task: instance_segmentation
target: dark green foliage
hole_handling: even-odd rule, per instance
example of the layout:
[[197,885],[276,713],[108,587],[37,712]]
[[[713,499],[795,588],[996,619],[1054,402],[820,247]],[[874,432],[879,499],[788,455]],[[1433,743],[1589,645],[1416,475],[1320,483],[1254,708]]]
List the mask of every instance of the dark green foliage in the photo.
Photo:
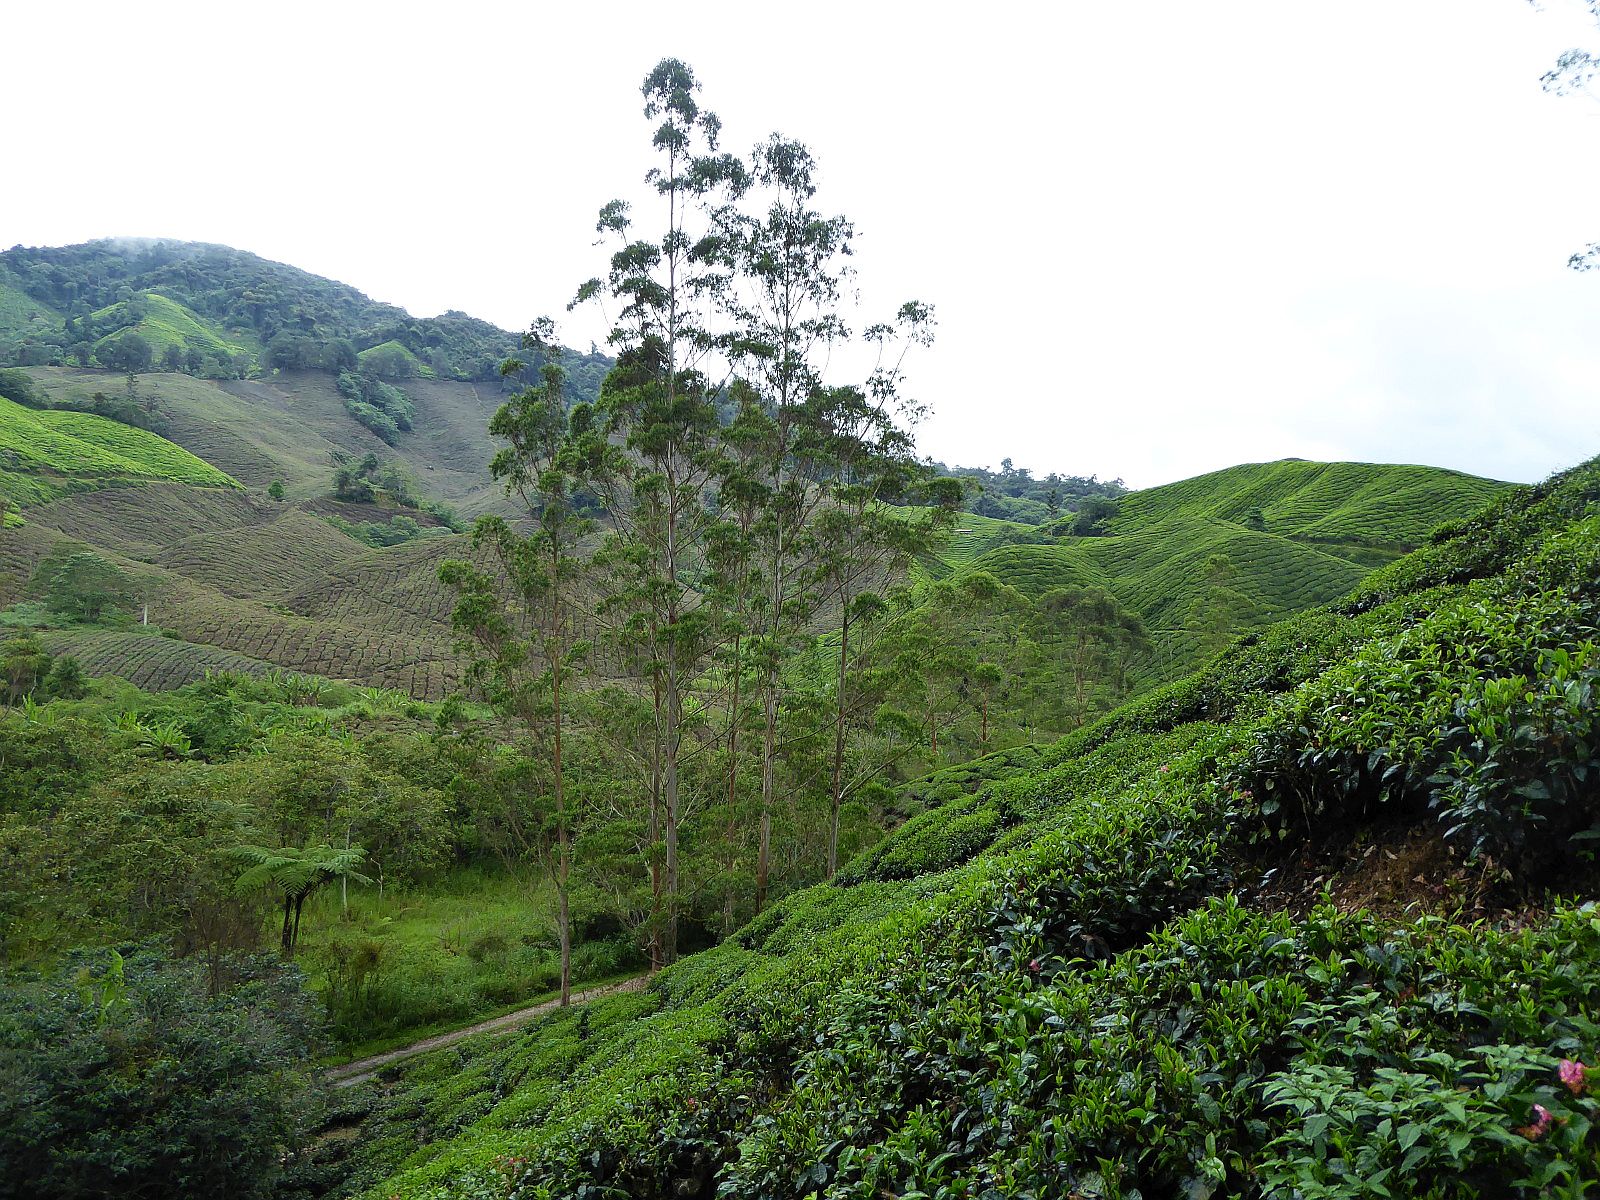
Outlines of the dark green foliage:
[[1508,594],[1502,587],[1472,587],[1446,607],[1395,638],[1353,656],[1335,670],[1301,688],[1275,719],[1263,727],[1246,781],[1258,786],[1268,823],[1348,818],[1383,806],[1428,804],[1473,854],[1515,859],[1526,870],[1566,857],[1566,839],[1600,826],[1592,801],[1600,771],[1592,764],[1600,741],[1595,694],[1600,680],[1600,613],[1587,589],[1577,596]]
[[1114,498],[1128,491],[1120,480],[1101,481],[1096,477],[1061,476],[1055,472],[1036,480],[1027,468],[1016,468],[1008,458],[1003,460],[999,471],[970,467],[948,467],[936,461],[932,466],[937,473],[961,479],[968,484],[968,493],[962,505],[963,510],[978,515],[1038,526],[1071,519],[1073,514],[1104,511],[1104,505],[1109,504],[1111,513],[1115,511]]
[[1088,497],[1080,505],[1077,513],[1066,532],[1078,537],[1102,536],[1106,533],[1109,522],[1118,515],[1119,508],[1115,500],[1109,497]]
[[26,372],[12,368],[0,369],[0,396],[31,408],[43,405],[43,399]]
[[410,432],[416,412],[412,401],[400,390],[371,375],[342,371],[338,377],[338,390],[346,401],[346,409],[350,416],[368,428],[389,445],[395,445],[399,432]]
[[[800,1196],[825,1183],[828,1195],[980,1194],[1009,1187],[1024,1195],[1448,1196],[1542,1194],[1540,1183],[1593,1174],[1595,1100],[1559,1084],[1558,1060],[1594,1052],[1598,934],[1591,910],[1564,913],[1543,930],[1502,935],[1426,922],[1413,933],[1387,933],[1364,919],[1320,910],[1303,923],[1251,913],[1229,900],[1215,901],[1165,927],[1138,949],[1094,963],[1073,946],[1057,951],[1046,920],[1060,899],[1021,882],[1002,897],[994,923],[971,952],[948,961],[910,959],[880,985],[847,991],[815,1047],[793,1064],[796,1088],[774,1120],[758,1125],[724,1173],[724,1195]],[[1534,1124],[1536,1102],[1565,1123],[1537,1141],[1515,1127]],[[1505,1003],[1504,978],[1526,984],[1523,1003]]]
[[[369,454],[360,459],[342,454],[332,480],[332,494],[336,499],[360,503],[380,502],[427,514],[448,530],[460,532],[462,527],[453,510],[441,502],[423,497],[415,481],[398,460],[381,461],[376,454]],[[397,515],[390,518],[388,530],[378,523],[364,523],[358,526],[336,518],[333,523],[350,535],[374,545],[393,545],[419,535],[421,528],[413,529],[414,519]]]
[[133,372],[147,371],[152,367],[154,358],[152,347],[148,341],[137,332],[127,330],[112,338],[103,341],[97,351],[97,356],[102,364],[112,369]]
[[329,522],[349,536],[375,548],[402,544],[419,537],[448,532],[446,528],[438,526],[423,527],[412,517],[397,513],[386,522],[367,522],[353,523],[336,516],[328,517]]
[[37,572],[33,587],[40,593],[47,608],[77,622],[92,623],[127,609],[135,602],[135,587],[128,575],[113,563],[91,552],[72,552],[68,551],[46,559]]
[[227,992],[211,994],[199,964],[175,962],[143,950],[124,961],[119,955],[78,955],[36,981],[11,977],[0,993],[0,1106],[0,1197],[35,1200],[193,1196],[271,1197],[305,1139],[305,1121],[315,1089],[307,1066],[317,1026],[299,976],[266,960],[235,963],[236,981]]
[[[51,248],[16,247],[0,255],[0,277],[37,303],[69,315],[63,326],[43,333],[21,328],[0,344],[0,358],[14,359],[26,350],[31,362],[71,362],[74,350],[137,323],[150,296],[175,301],[210,325],[210,330],[189,330],[182,370],[227,378],[249,369],[255,347],[264,349],[264,367],[351,371],[358,352],[393,345],[371,369],[398,377],[420,373],[461,380],[497,380],[501,362],[517,350],[519,336],[456,311],[418,320],[399,308],[374,302],[354,288],[223,246],[168,241],[120,240]],[[569,353],[570,391],[576,398],[593,400],[610,360],[592,348],[588,354]],[[116,335],[95,352],[103,363],[126,352],[125,335]],[[113,325],[108,329],[89,320],[92,312]],[[133,369],[150,369],[150,360]]]

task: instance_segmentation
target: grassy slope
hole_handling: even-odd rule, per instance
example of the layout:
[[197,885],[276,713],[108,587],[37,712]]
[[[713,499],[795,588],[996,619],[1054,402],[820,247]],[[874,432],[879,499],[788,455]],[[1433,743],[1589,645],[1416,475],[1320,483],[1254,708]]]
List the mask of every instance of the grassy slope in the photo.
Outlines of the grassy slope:
[[383,363],[398,359],[408,366],[411,377],[427,377],[433,375],[433,371],[406,347],[397,341],[390,340],[370,347],[358,353],[358,359],[363,366],[369,366],[374,358]]
[[[230,334],[205,320],[177,301],[153,291],[141,292],[146,308],[145,315],[131,327],[149,343],[158,363],[169,346],[177,346],[180,350],[195,349],[205,354],[232,355],[241,351],[254,357],[259,348],[253,338]],[[123,320],[123,305],[111,305],[93,314],[93,319],[100,324]],[[123,334],[121,330],[96,343],[96,351]]]
[[64,323],[60,313],[27,295],[18,287],[8,273],[0,269],[0,346],[7,346],[21,341],[30,334],[61,331]]
[[[1236,468],[1127,497],[1111,537],[1053,541],[1032,527],[966,513],[941,553],[920,564],[925,577],[978,567],[1031,594],[1071,584],[1104,586],[1144,616],[1158,650],[1144,680],[1156,683],[1194,665],[1207,649],[1203,569],[1210,554],[1225,553],[1234,561],[1246,608],[1233,616],[1233,628],[1257,625],[1334,598],[1356,584],[1372,559],[1392,558],[1394,549],[1317,540],[1328,531],[1388,546],[1401,534],[1415,542],[1440,518],[1460,515],[1499,485],[1429,468],[1281,463]],[[190,638],[301,670],[318,669],[306,658],[318,623],[346,625],[329,643],[341,647],[329,672],[429,695],[451,674],[447,604],[431,573],[445,545],[347,562],[347,546],[303,521],[274,549],[269,511],[217,515],[210,524],[187,517],[172,526],[196,541],[185,551],[166,549],[176,538],[161,532],[172,497],[153,494],[99,503],[107,518],[60,509],[44,518],[76,538],[160,563],[199,591],[161,622]],[[227,384],[168,374],[145,375],[141,387],[159,398],[172,440],[257,490],[280,478],[294,499],[324,494],[335,453],[399,458],[425,492],[470,514],[503,510],[503,499],[483,468],[494,450],[485,425],[502,398],[493,386],[416,379],[404,384],[417,406],[416,428],[392,450],[349,417],[329,375],[304,371]],[[82,399],[109,386],[102,372],[43,367],[30,373],[57,400]],[[1251,530],[1231,519],[1259,505],[1266,515],[1267,532]],[[269,602],[281,608],[268,616],[256,607],[230,608],[230,596]],[[359,627],[378,637],[365,651],[351,632]]]
[[[1106,588],[1143,617],[1158,651],[1152,681],[1196,665],[1205,652],[1208,599],[1204,569],[1212,555],[1227,555],[1237,573],[1228,586],[1244,598],[1232,606],[1229,624],[1234,629],[1260,626],[1343,595],[1371,569],[1420,544],[1436,525],[1471,514],[1506,485],[1447,470],[1417,466],[1289,461],[1243,465],[1124,496],[1108,536],[1033,543],[1022,526],[1000,530],[1009,523],[987,521],[945,555],[951,569],[983,569],[1031,596],[1059,587],[1094,585]],[[1253,529],[1246,523],[1259,508],[1265,529]]]
[[[283,480],[291,497],[310,498],[327,493],[336,453],[399,460],[425,493],[457,508],[465,515],[504,510],[503,496],[489,477],[485,466],[495,451],[486,426],[503,397],[492,385],[423,380],[406,381],[404,386],[417,403],[416,427],[391,448],[349,416],[331,375],[321,372],[288,372],[248,381],[209,381],[178,374],[149,374],[141,377],[141,390],[158,398],[172,440],[253,488],[264,488],[275,479]],[[83,402],[96,391],[117,390],[121,378],[102,372],[63,368],[35,368],[29,374],[57,402]]]
[[86,413],[32,410],[0,398],[0,486],[8,495],[23,504],[34,504],[75,491],[153,481],[171,481],[204,488],[238,487],[233,478],[172,442],[148,432]]
[[[1349,871],[1363,871],[1362,822],[1439,841],[1424,800],[1443,786],[1501,805],[1519,778],[1528,797],[1556,795],[1594,755],[1595,709],[1570,689],[1599,686],[1600,465],[1539,490],[1517,489],[1458,534],[1375,575],[1336,610],[1305,613],[1049,750],[1044,762],[997,776],[978,795],[923,814],[828,884],[793,895],[721,946],[667,970],[649,991],[551,1017],[520,1038],[460,1048],[407,1067],[365,1127],[355,1182],[373,1196],[421,1197],[515,1195],[780,1196],[1329,1195],[1511,1195],[1548,1195],[1539,1181],[1600,1178],[1593,1128],[1600,1106],[1558,1085],[1556,1059],[1600,1052],[1600,924],[1591,908],[1497,926],[1393,925],[1323,907],[1300,917],[1246,904],[1265,866],[1288,866],[1340,827],[1358,831]],[[1570,723],[1535,722],[1504,782],[1470,764],[1496,758],[1492,748],[1453,760],[1436,746],[1452,710],[1523,700]],[[1516,886],[1593,887],[1592,869],[1548,837],[1500,865],[1543,855]],[[1348,687],[1377,687],[1389,715],[1364,733],[1341,722]],[[1559,1118],[1547,1139],[1518,1134],[1538,1101]],[[1600,821],[1592,798],[1559,818],[1570,828]],[[1455,878],[1463,869],[1441,851],[1429,878]],[[1389,762],[1383,791],[1349,786]],[[1298,794],[1293,821],[1275,796]]]

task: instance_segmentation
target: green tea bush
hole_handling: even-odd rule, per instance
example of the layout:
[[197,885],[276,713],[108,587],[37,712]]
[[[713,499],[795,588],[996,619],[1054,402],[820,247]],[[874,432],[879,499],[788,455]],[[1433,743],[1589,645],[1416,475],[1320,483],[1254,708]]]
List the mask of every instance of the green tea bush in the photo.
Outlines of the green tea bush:
[[1567,838],[1594,825],[1593,786],[1596,731],[1595,687],[1600,677],[1599,612],[1589,596],[1551,591],[1525,592],[1499,580],[1473,584],[1431,616],[1389,638],[1375,640],[1288,698],[1258,730],[1252,759],[1242,778],[1270,827],[1282,832],[1294,820],[1313,830],[1322,820],[1363,818],[1382,806],[1431,806],[1473,855],[1514,856],[1529,870],[1561,852]]

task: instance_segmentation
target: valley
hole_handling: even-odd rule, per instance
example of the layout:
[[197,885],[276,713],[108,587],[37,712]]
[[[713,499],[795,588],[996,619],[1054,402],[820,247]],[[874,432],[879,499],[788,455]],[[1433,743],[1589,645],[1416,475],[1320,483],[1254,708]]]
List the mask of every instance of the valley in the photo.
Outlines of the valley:
[[[216,242],[120,237],[0,251],[0,1200],[184,1197],[254,1200],[1410,1200],[1583,1200],[1600,1175],[1600,457],[1525,484],[1388,457],[1393,443],[1524,480],[1505,379],[1525,380],[1527,413],[1554,412],[1580,357],[1519,378],[1486,323],[1337,312],[1333,274],[1302,295],[1259,285],[1216,210],[1186,269],[1164,231],[1097,290],[1089,240],[1060,257],[1027,338],[973,339],[995,297],[958,287],[947,309],[861,285],[893,259],[830,209],[812,150],[776,132],[738,149],[687,62],[662,58],[639,87],[647,169],[554,243],[545,217],[604,172],[550,170],[548,112],[493,155],[529,224],[495,231],[494,268],[532,296],[553,294],[524,268],[587,245],[597,273],[561,292],[609,327],[582,351],[548,315],[515,332],[455,309],[422,318],[343,283]],[[1039,463],[1118,445],[1144,464],[1262,458],[1142,488],[1108,475],[936,462],[923,445],[930,376]],[[319,229],[359,195],[365,224],[430,194],[419,171],[378,204],[344,143],[314,195]],[[1130,189],[1102,155],[1097,174],[1048,192],[1056,217],[1101,191],[1115,207],[1203,206],[1212,188]],[[938,281],[1005,255],[1006,218],[916,256]],[[1251,233],[1275,271],[1305,229],[1272,228],[1265,200]],[[540,29],[541,70],[515,72],[520,103],[569,53]],[[436,139],[433,97],[401,118],[412,152]],[[414,226],[384,254],[422,274],[428,231]],[[1462,427],[1402,428],[1412,390]],[[1568,55],[1543,84],[1586,88],[1594,60]],[[953,171],[937,193],[893,208],[962,211]],[[450,125],[445,147],[464,156],[488,109]],[[965,348],[962,371],[942,374],[940,320]],[[1516,444],[1472,458],[1469,421]],[[915,160],[873,145],[874,173],[891,180]],[[1217,294],[1170,312],[1193,274]],[[1379,188],[1398,207],[1413,177]]]

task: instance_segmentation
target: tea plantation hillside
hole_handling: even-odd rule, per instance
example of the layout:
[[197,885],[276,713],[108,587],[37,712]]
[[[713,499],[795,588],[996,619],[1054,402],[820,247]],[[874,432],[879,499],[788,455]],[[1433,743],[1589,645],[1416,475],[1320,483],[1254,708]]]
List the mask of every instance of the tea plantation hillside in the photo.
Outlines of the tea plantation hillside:
[[54,333],[60,330],[63,324],[60,314],[51,307],[29,296],[20,286],[20,280],[0,269],[0,342],[20,344],[32,338]]
[[[495,448],[486,430],[489,419],[505,398],[497,385],[413,380],[405,388],[415,407],[413,426],[391,445],[350,416],[334,376],[320,371],[281,372],[256,380],[203,380],[172,372],[141,375],[137,387],[153,404],[163,436],[250,487],[263,490],[274,480],[282,480],[291,497],[319,497],[328,491],[336,456],[376,455],[399,464],[430,497],[455,507],[467,515],[502,508],[502,499],[486,468]],[[122,375],[71,368],[35,368],[29,373],[50,404],[87,407],[96,393],[117,395],[125,386]]]
[[994,775],[976,794],[923,813],[826,884],[792,894],[722,944],[663,971],[649,989],[550,1017],[511,1039],[464,1044],[396,1069],[352,1097],[320,1155],[349,1192],[375,1197],[1084,1197],[1585,1196],[1600,1182],[1600,926],[1593,847],[1600,830],[1600,459],[1535,488],[1514,488],[1338,600],[1248,636],[1208,665]]
[[[493,450],[485,425],[501,398],[498,389],[474,383],[412,380],[415,423],[392,448],[351,418],[330,375],[306,370],[249,381],[212,381],[172,373],[140,376],[139,392],[152,402],[165,437],[74,409],[30,409],[0,401],[0,431],[13,453],[0,463],[0,494],[19,504],[30,529],[0,549],[0,604],[32,598],[29,582],[45,558],[72,542],[103,552],[135,574],[152,623],[181,640],[296,671],[310,671],[438,699],[457,676],[448,598],[436,577],[438,563],[460,552],[434,517],[384,504],[337,503],[328,496],[336,462],[377,455],[463,515],[502,511],[503,497],[484,467]],[[930,580],[982,569],[1034,599],[1057,587],[1102,587],[1142,616],[1156,650],[1135,672],[1142,687],[1172,678],[1234,633],[1328,600],[1355,585],[1368,569],[1340,545],[1245,527],[1220,515],[1277,487],[1278,504],[1304,527],[1337,527],[1376,544],[1401,533],[1415,542],[1438,517],[1462,514],[1501,485],[1431,468],[1291,463],[1241,468],[1130,496],[1109,537],[1058,538],[1031,526],[964,513],[940,554],[922,559],[918,576]],[[123,384],[118,376],[69,368],[35,368],[30,378],[50,403],[77,407]],[[343,532],[368,521],[384,525],[399,515],[419,522],[420,541],[376,551]],[[1407,523],[1380,501],[1391,483],[1423,514]],[[146,665],[138,682],[160,688],[170,676]],[[284,483],[285,504],[260,494],[273,480]],[[60,635],[51,645],[66,654],[78,640]],[[1360,553],[1390,558],[1396,552],[1365,546]],[[174,670],[172,687],[187,681],[193,672]],[[1226,560],[1225,578],[1214,578],[1218,555]]]
[[934,576],[947,576],[962,568],[986,571],[1034,598],[1056,588],[1100,586],[1141,616],[1156,650],[1142,673],[1147,683],[1169,679],[1194,665],[1239,630],[1261,626],[1343,595],[1370,570],[1419,545],[1435,526],[1473,512],[1506,485],[1448,470],[1420,466],[1289,461],[1243,465],[1123,496],[1104,537],[1051,537],[1032,527],[964,515]]
[[90,314],[87,319],[93,328],[108,328],[114,331],[94,340],[92,352],[95,358],[108,365],[113,362],[122,339],[129,333],[138,334],[150,348],[153,361],[160,363],[174,347],[180,356],[188,357],[192,352],[216,361],[229,361],[236,355],[253,362],[261,349],[252,333],[242,329],[226,330],[215,326],[174,299],[156,292],[139,292],[136,298],[108,306]]
[[1288,537],[1347,545],[1374,546],[1393,551],[1413,549],[1431,528],[1489,500],[1498,484],[1458,472],[1421,466],[1355,463],[1321,463],[1290,459],[1271,463],[1241,465],[1125,496],[1110,526],[1112,534],[1130,532],[1176,518],[1212,518],[1247,526],[1258,516],[1257,528]]
[[16,504],[37,504],[76,492],[156,481],[170,481],[203,488],[238,488],[238,482],[217,468],[159,436],[99,416],[78,412],[32,410],[0,397],[0,494]]

